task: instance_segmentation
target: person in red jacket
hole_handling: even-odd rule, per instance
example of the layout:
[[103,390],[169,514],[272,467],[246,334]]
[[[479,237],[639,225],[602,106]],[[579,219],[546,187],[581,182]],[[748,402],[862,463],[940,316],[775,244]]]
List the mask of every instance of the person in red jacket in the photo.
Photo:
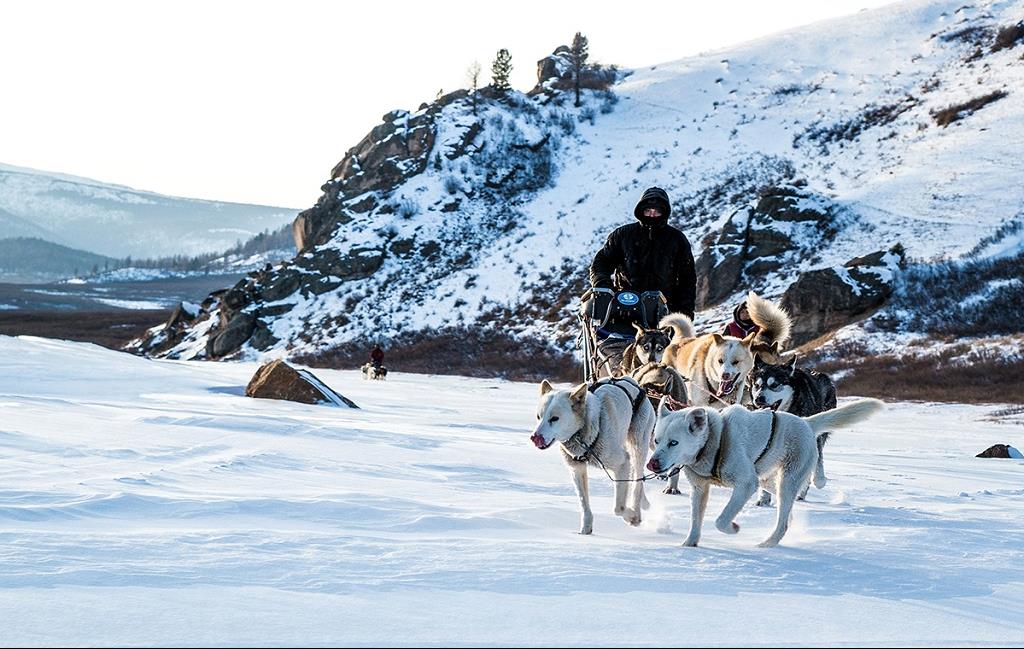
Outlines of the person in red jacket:
[[382,349],[379,344],[373,347],[370,354],[370,360],[372,364],[376,369],[380,369],[382,367],[384,359],[384,353]]
[[756,333],[760,331],[760,327],[751,320],[745,301],[736,306],[733,312],[733,319],[726,327],[723,332],[723,335],[739,338],[743,338],[752,333]]

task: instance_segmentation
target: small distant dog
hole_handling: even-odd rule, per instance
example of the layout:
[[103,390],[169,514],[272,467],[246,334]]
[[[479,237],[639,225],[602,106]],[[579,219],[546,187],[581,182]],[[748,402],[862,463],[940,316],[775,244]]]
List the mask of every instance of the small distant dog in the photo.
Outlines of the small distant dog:
[[[837,404],[835,384],[827,375],[797,368],[795,355],[787,364],[770,364],[757,357],[750,376],[752,401],[755,408],[789,413],[802,417],[808,417],[835,408]],[[823,462],[823,448],[831,433],[825,432],[817,436],[818,457],[812,482],[816,488],[823,488],[827,482]],[[763,490],[757,505],[762,506],[771,505],[771,493]],[[797,500],[805,499],[809,485],[805,485]]]
[[787,531],[792,507],[799,491],[811,477],[817,456],[816,437],[825,430],[847,427],[866,419],[884,407],[881,401],[866,398],[804,419],[785,412],[749,411],[738,404],[721,411],[699,407],[672,412],[660,405],[655,433],[655,449],[647,466],[649,470],[663,474],[680,467],[691,484],[691,529],[683,545],[695,547],[698,543],[711,485],[733,488],[730,500],[716,521],[716,528],[727,534],[736,534],[740,528],[733,520],[760,485],[774,488],[778,502],[776,526],[772,534],[759,546],[770,547],[777,545]]
[[652,362],[657,362],[661,360],[665,350],[672,341],[674,330],[670,327],[647,329],[634,322],[633,326],[637,331],[635,339],[625,350],[618,371],[623,375],[631,375],[637,368]]
[[[619,482],[615,482],[615,513],[635,527],[641,523],[641,509],[650,506],[644,494],[643,481],[629,482],[641,477],[655,422],[655,411],[638,384],[630,378],[605,379],[590,386],[585,383],[572,390],[556,390],[546,379],[540,385],[540,400],[537,412],[538,424],[530,439],[536,447],[543,450],[559,441],[564,460],[571,470],[581,509],[581,534],[590,535],[593,529],[593,517],[589,498],[587,464],[606,468]],[[629,508],[626,501],[631,484],[632,490]]]
[[375,366],[370,363],[366,363],[361,368],[364,380],[385,380],[388,372],[387,368],[383,366]]

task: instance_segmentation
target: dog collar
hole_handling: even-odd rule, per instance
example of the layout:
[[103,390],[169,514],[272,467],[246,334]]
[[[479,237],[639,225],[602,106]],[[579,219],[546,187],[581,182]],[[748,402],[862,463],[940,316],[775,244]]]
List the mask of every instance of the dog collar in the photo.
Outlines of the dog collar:
[[[565,442],[561,442],[563,450],[573,460],[579,462],[583,462],[587,461],[596,443],[596,438],[588,445],[583,440],[583,434],[587,427],[584,425],[569,438]],[[578,440],[575,442],[584,448],[583,453],[576,455],[571,452],[568,447],[574,440]]]

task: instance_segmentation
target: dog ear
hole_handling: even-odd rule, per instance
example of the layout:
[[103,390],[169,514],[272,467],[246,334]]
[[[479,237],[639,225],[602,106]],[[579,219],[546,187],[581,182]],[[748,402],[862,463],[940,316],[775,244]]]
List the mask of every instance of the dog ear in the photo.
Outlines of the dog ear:
[[660,330],[662,334],[663,334],[669,337],[670,339],[674,337],[674,329],[671,327],[665,327]]
[[692,412],[692,422],[691,429],[701,429],[705,426],[707,419],[707,414],[704,408],[695,408]]
[[540,385],[540,393],[542,396],[550,392],[554,389],[551,383],[545,378]]
[[642,335],[645,333],[645,329],[642,326],[635,322],[631,323],[634,328],[638,333],[638,335]]
[[725,338],[720,334],[719,333],[715,333],[713,334],[712,334],[714,341],[716,345],[721,345],[725,342]]
[[788,365],[789,365],[790,376],[792,377],[795,373],[798,356],[794,354],[791,360]]
[[742,339],[742,344],[747,347],[749,347],[752,345],[757,334],[757,332],[752,332]]
[[769,347],[770,352],[775,356],[779,356],[780,350],[779,342],[774,340]]
[[670,413],[667,404],[668,399],[667,395],[661,397],[657,410],[657,414],[659,418]]
[[575,389],[571,392],[570,396],[571,402],[578,403],[583,401],[589,387],[587,383],[582,383],[579,387]]

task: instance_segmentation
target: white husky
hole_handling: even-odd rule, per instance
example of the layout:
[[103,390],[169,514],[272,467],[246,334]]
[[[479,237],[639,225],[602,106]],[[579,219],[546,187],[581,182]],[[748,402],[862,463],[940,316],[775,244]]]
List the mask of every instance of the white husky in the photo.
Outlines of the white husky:
[[710,408],[697,407],[671,412],[661,403],[654,438],[655,449],[647,466],[653,472],[666,473],[680,466],[691,484],[691,529],[683,545],[696,546],[699,540],[711,485],[730,486],[733,490],[730,500],[716,521],[716,527],[724,533],[735,534],[740,528],[733,520],[758,487],[774,488],[778,504],[776,528],[760,545],[765,548],[777,545],[786,532],[794,500],[811,476],[818,458],[816,436],[825,431],[849,426],[864,420],[883,408],[882,402],[874,399],[863,399],[804,419],[784,412],[750,411],[736,404],[720,412]]
[[[559,441],[563,457],[571,471],[581,506],[581,534],[592,534],[593,518],[589,500],[587,464],[606,468],[615,480],[615,513],[634,526],[641,523],[641,509],[648,506],[641,481],[632,482],[643,476],[644,462],[655,423],[655,411],[645,393],[630,377],[603,381],[591,386],[583,384],[572,390],[557,390],[545,379],[540,386],[541,395],[537,413],[538,424],[530,439],[538,449],[545,449]],[[629,508],[626,504],[630,483],[633,487]]]

